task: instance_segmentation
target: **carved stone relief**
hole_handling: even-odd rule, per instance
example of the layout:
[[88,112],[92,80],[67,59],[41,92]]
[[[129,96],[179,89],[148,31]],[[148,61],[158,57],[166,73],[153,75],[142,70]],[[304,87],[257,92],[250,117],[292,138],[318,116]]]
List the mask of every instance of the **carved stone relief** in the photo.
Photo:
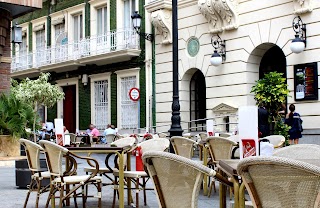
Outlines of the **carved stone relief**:
[[293,0],[294,6],[294,13],[297,14],[301,14],[311,12],[313,10],[313,6],[312,4],[313,0]]
[[224,30],[230,30],[238,28],[238,14],[236,10],[237,6],[237,0],[198,0],[198,6],[200,11],[204,17],[208,20],[210,32],[215,33],[221,32]]
[[151,13],[151,21],[153,25],[156,29],[159,34],[161,34],[162,38],[162,44],[168,44],[172,43],[172,13],[170,10],[164,9],[160,9],[162,10],[158,10]]

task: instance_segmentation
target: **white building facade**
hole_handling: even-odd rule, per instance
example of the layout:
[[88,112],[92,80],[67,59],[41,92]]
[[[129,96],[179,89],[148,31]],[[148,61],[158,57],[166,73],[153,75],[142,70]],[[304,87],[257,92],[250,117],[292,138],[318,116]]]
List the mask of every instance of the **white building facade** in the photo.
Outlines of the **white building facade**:
[[[264,73],[271,71],[282,72],[286,78],[290,95],[287,101],[287,107],[292,103],[296,105],[296,109],[301,115],[303,120],[304,134],[319,134],[318,130],[320,122],[320,104],[318,98],[308,99],[296,99],[294,69],[297,64],[311,64],[315,69],[314,80],[318,78],[317,66],[320,59],[319,53],[320,49],[320,0],[200,0],[196,1],[182,0],[178,2],[179,59],[179,83],[182,127],[185,130],[197,124],[188,124],[187,121],[205,118],[215,118],[215,124],[228,122],[237,123],[237,110],[240,106],[255,105],[253,95],[250,91],[256,80],[262,77]],[[172,33],[171,6],[171,1],[162,0],[160,1],[153,1],[146,5],[146,9],[151,15],[152,22],[156,29],[156,41],[155,45],[156,63],[156,121],[159,126],[171,123],[172,85],[172,50],[171,37]],[[293,18],[300,16],[307,29],[307,41],[306,48],[299,54],[293,53],[290,49],[290,45],[295,33],[292,28]],[[216,67],[209,63],[214,50],[210,39],[216,40],[218,34],[225,41],[226,49],[226,59],[221,65]],[[235,131],[236,125],[218,126],[216,131]],[[167,131],[171,126],[157,128],[158,131]],[[314,94],[318,94],[318,86],[314,86]]]

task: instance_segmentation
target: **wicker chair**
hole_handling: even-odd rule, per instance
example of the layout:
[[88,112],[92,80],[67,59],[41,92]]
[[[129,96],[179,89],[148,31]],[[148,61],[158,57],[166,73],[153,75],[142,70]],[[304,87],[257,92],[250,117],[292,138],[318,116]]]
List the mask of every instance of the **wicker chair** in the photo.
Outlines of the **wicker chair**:
[[202,141],[205,141],[206,140],[208,136],[207,133],[203,132],[202,132],[200,133],[199,134],[199,135]]
[[106,138],[106,143],[109,144],[115,141],[116,135],[114,134],[108,134],[104,137]]
[[167,134],[163,133],[160,132],[159,134],[158,132],[158,136],[161,138],[167,138],[169,136]]
[[285,142],[285,137],[281,135],[270,135],[272,136],[267,136],[261,139],[267,139],[271,142],[270,143],[274,145],[274,148],[278,148],[283,147],[283,146]]
[[237,168],[237,172],[241,176],[246,187],[253,202],[254,207],[268,208],[311,207],[319,207],[320,171],[320,167],[307,163],[287,158],[279,157],[275,157],[254,157],[246,158],[240,161]]
[[195,141],[184,137],[174,136],[170,138],[170,140],[176,154],[187,158],[190,159],[192,158],[193,154],[193,148],[198,144]]
[[171,208],[180,207],[197,208],[199,192],[202,181],[204,175],[215,176],[215,171],[197,162],[178,155],[173,154],[164,152],[158,152],[150,151],[143,154],[143,161],[146,166],[150,176],[152,177],[160,204],[159,207],[166,207]]
[[219,133],[219,137],[227,138],[231,136],[233,134],[229,133]]
[[282,148],[278,149],[274,151],[273,156],[290,158],[293,159],[320,159],[320,145],[310,144],[298,144],[296,145],[292,145]]
[[[111,145],[119,147],[129,146],[134,147],[135,141],[136,141],[135,138],[131,137],[125,137],[127,138],[122,138],[115,141],[111,143]],[[112,182],[108,183],[103,183],[104,186],[109,185],[113,185],[115,184],[115,180],[107,174],[112,174],[114,170],[115,169],[113,169],[109,167],[103,167],[99,166],[99,169],[98,174],[101,176],[105,176],[105,177]],[[84,170],[86,173],[86,174],[94,172],[96,170],[94,166],[91,164],[89,164],[90,166],[84,168]],[[111,155],[110,153],[106,158],[106,164],[109,159]],[[126,164],[126,156],[125,154],[124,161],[125,159],[124,164]]]
[[[140,189],[139,187],[140,185],[144,193],[144,203],[145,207],[147,205],[146,198],[146,184],[149,178],[148,174],[144,171],[124,171],[124,177],[134,182],[136,191],[136,207],[139,207],[139,191]],[[157,139],[152,139],[142,142],[136,146],[142,147],[141,148],[142,153],[145,153],[149,151],[157,151],[162,152],[169,148],[170,143],[168,139],[164,138],[159,138]],[[119,176],[119,172],[114,170],[113,174],[117,177]],[[142,179],[142,183],[139,182],[140,177]]]
[[31,181],[29,187],[29,188],[25,201],[24,208],[27,207],[28,200],[31,192],[35,191],[37,192],[36,203],[36,208],[38,207],[39,199],[40,195],[45,192],[48,191],[49,185],[44,187],[42,184],[43,179],[50,179],[50,172],[48,171],[43,171],[40,166],[40,155],[42,150],[43,152],[43,148],[39,145],[35,143],[25,139],[20,139],[19,141],[25,148],[29,169],[31,172]]
[[[61,208],[63,204],[63,201],[70,197],[73,194],[76,208],[77,207],[76,198],[79,195],[75,192],[82,187],[82,196],[83,206],[84,208],[88,197],[85,191],[85,187],[91,184],[95,185],[98,191],[97,196],[92,196],[98,198],[98,207],[101,208],[101,184],[102,178],[96,175],[99,169],[99,164],[95,159],[88,157],[81,157],[69,152],[69,150],[52,142],[46,141],[40,141],[40,145],[42,146],[45,151],[46,158],[48,167],[50,172],[51,184],[52,184],[49,195],[47,200],[46,207],[48,207],[51,198],[54,197],[56,192],[60,191],[60,198],[59,207]],[[86,160],[89,164],[89,161],[95,163],[96,170],[90,175],[74,175],[77,170],[77,165],[76,158]],[[67,168],[66,173],[62,169],[62,164],[63,158],[65,158],[72,163],[72,166]],[[64,185],[73,185],[72,189],[65,193],[64,192],[68,190]]]
[[[229,139],[221,137],[208,137],[206,140],[206,147],[208,147],[211,159],[208,163],[208,165],[212,165],[212,166],[216,167],[217,163],[221,160],[227,159],[231,159],[232,155],[232,151],[235,145],[236,147],[237,143]],[[215,185],[215,180],[211,180],[213,181],[211,182],[208,194],[208,197],[210,197],[212,190],[213,187],[216,192]]]

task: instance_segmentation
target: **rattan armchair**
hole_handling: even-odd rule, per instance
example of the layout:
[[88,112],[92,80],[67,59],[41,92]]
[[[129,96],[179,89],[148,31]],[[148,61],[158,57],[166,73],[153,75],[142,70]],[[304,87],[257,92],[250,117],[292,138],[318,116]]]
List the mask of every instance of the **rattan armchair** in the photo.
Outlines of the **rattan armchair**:
[[[145,207],[147,205],[146,196],[146,184],[149,178],[149,175],[144,171],[124,171],[124,177],[131,180],[135,185],[136,193],[136,207],[138,208],[139,206],[139,195],[140,187],[142,188],[144,195],[144,203]],[[142,154],[143,153],[145,153],[149,151],[157,151],[162,152],[169,148],[170,143],[168,139],[164,138],[158,138],[156,139],[151,139],[140,143],[136,146],[141,147]],[[113,174],[117,177],[119,176],[119,172],[114,170]],[[142,183],[140,183],[139,179],[142,179]]]
[[106,138],[106,143],[109,144],[115,141],[116,139],[116,135],[114,134],[108,134],[104,137]]
[[188,138],[176,136],[174,136],[170,138],[170,140],[176,154],[190,159],[193,157],[193,148],[199,144],[193,140]]
[[157,133],[160,138],[167,138],[169,136],[167,134],[160,132],[158,133]]
[[[236,147],[237,143],[229,139],[221,137],[208,137],[206,140],[206,146],[209,150],[209,152],[211,159],[208,163],[208,165],[210,165],[214,167],[216,167],[217,163],[221,160],[227,159],[231,159],[232,155],[232,151],[235,145]],[[208,194],[209,198],[210,197],[212,190],[213,187],[216,192],[215,186],[215,182],[214,178],[211,182]]]
[[[96,175],[99,169],[99,164],[95,159],[88,157],[81,157],[69,152],[69,150],[52,142],[48,141],[40,141],[40,145],[42,146],[45,151],[46,158],[51,180],[51,187],[49,195],[47,200],[46,207],[48,207],[51,198],[55,197],[55,193],[59,191],[60,195],[60,199],[59,206],[61,208],[63,204],[63,201],[73,195],[76,207],[77,207],[76,198],[79,195],[75,192],[81,188],[83,193],[81,195],[84,208],[88,197],[85,191],[85,187],[91,184],[95,185],[97,189],[97,195],[92,197],[98,198],[98,207],[101,208],[101,184],[102,178]],[[77,170],[77,164],[76,159],[86,160],[88,163],[92,161],[95,165],[96,170],[90,175],[74,175]],[[68,160],[67,164],[66,171],[63,171],[63,159]],[[73,185],[73,188],[68,191],[67,186]],[[69,161],[73,164],[72,167],[68,167],[68,163]]]
[[293,159],[320,159],[320,145],[310,144],[298,144],[296,145],[292,145],[278,149],[275,150],[273,154],[273,156],[290,158]]
[[216,172],[213,170],[197,162],[178,155],[173,154],[164,152],[158,152],[150,151],[143,154],[143,160],[152,179],[155,186],[156,192],[160,203],[159,207],[163,207],[172,208],[180,207],[197,208],[199,192],[202,181],[204,175],[215,176]]
[[299,207],[303,208],[308,207],[319,207],[320,171],[320,167],[304,162],[287,158],[271,156],[273,157],[254,157],[246,158],[240,161],[237,168],[237,172],[241,176],[246,187],[253,202],[254,207],[262,208],[280,208]]
[[[107,174],[112,174],[114,170],[115,169],[105,166],[107,167],[103,167],[99,166],[99,170],[98,173],[100,176],[104,176],[111,182],[109,183],[103,183],[104,186],[109,185],[113,185],[115,184],[115,180],[110,176]],[[127,138],[122,138],[115,141],[111,143],[111,145],[119,147],[129,146],[134,147],[135,142],[136,142],[135,138],[131,137],[125,137]],[[85,174],[91,173],[96,170],[95,166],[93,164],[89,163],[90,166],[84,168],[84,171],[87,173]],[[106,164],[108,164],[108,160],[110,159],[111,155],[110,153],[106,158]],[[126,157],[124,157],[124,164],[126,164]]]
[[39,199],[40,195],[45,192],[48,191],[49,185],[47,186],[43,186],[42,183],[43,179],[50,179],[50,172],[48,171],[44,171],[40,166],[40,155],[42,150],[43,152],[43,148],[39,145],[31,141],[24,139],[20,139],[19,141],[25,148],[29,169],[31,172],[31,181],[29,187],[29,189],[25,200],[24,207],[25,208],[27,207],[28,200],[31,192],[36,191],[37,193],[36,202],[35,207],[37,208],[38,207]]
[[285,142],[285,137],[281,135],[269,135],[271,136],[267,136],[261,139],[267,139],[269,140],[272,145],[273,143],[274,148],[278,148],[283,147],[283,146]]

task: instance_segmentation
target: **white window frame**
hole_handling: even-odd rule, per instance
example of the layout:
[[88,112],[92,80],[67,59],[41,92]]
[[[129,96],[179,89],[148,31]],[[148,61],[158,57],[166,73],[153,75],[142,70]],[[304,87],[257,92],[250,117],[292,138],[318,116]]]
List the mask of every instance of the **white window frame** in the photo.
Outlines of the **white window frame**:
[[90,81],[91,99],[91,123],[93,123],[94,125],[95,119],[95,106],[94,108],[95,102],[95,91],[94,82],[99,81],[107,81],[108,83],[108,120],[110,124],[111,122],[111,79],[110,77],[111,73],[109,72],[107,73],[103,73],[91,75],[88,77],[90,77]]
[[66,16],[68,17],[66,23],[67,21],[67,27],[66,31],[68,31],[68,43],[73,43],[74,41],[74,18],[73,18],[75,15],[82,14],[82,22],[83,26],[82,30],[83,38],[85,38],[85,17],[85,3],[83,3],[78,5],[77,5],[73,7],[68,8],[66,11],[68,15]]
[[37,48],[36,41],[36,33],[40,28],[44,26],[45,40],[45,48],[47,44],[47,16],[43,17],[42,17],[38,19],[36,19],[32,21],[31,21],[33,29],[32,30],[33,34],[32,35],[33,51],[35,52]]
[[97,10],[103,7],[107,7],[107,31],[110,31],[110,6],[109,1],[101,0],[92,0],[89,2],[91,6],[90,9],[90,17],[91,15],[90,20],[90,32],[91,36],[97,36]]
[[[75,78],[65,79],[61,80],[57,80],[56,83],[58,84],[56,84],[59,88],[60,91],[63,92],[63,86],[75,85],[76,87],[76,129],[79,129],[79,88],[78,86],[79,82],[79,78],[77,77]],[[57,102],[57,118],[63,118],[63,100],[61,100]],[[47,117],[46,115],[45,117]]]
[[[118,71],[114,72],[117,74],[117,92],[120,92],[121,94],[121,78],[135,76],[136,78],[136,87],[140,89],[139,76],[139,68],[133,68],[131,69]],[[118,95],[117,98],[117,127],[120,129],[122,129],[121,119],[121,95]],[[137,129],[139,126],[139,117],[138,120],[138,125]],[[141,118],[140,119],[141,121]]]
[[[124,28],[124,14],[123,16],[124,8],[124,0],[117,0],[117,10],[121,12],[117,12],[117,28],[120,28],[127,29],[129,28]],[[135,0],[135,10],[138,11],[139,11],[139,0]],[[131,13],[130,16],[132,15]],[[132,0],[128,0],[130,1]],[[129,29],[131,29],[130,27]],[[132,26],[132,23],[131,24]]]
[[56,44],[55,29],[55,25],[56,25],[63,22],[64,20],[64,27],[65,25],[64,31],[68,33],[68,29],[67,31],[68,25],[68,21],[66,21],[66,11],[61,12],[60,10],[59,12],[53,13],[50,15],[51,19],[51,44],[54,48]]

